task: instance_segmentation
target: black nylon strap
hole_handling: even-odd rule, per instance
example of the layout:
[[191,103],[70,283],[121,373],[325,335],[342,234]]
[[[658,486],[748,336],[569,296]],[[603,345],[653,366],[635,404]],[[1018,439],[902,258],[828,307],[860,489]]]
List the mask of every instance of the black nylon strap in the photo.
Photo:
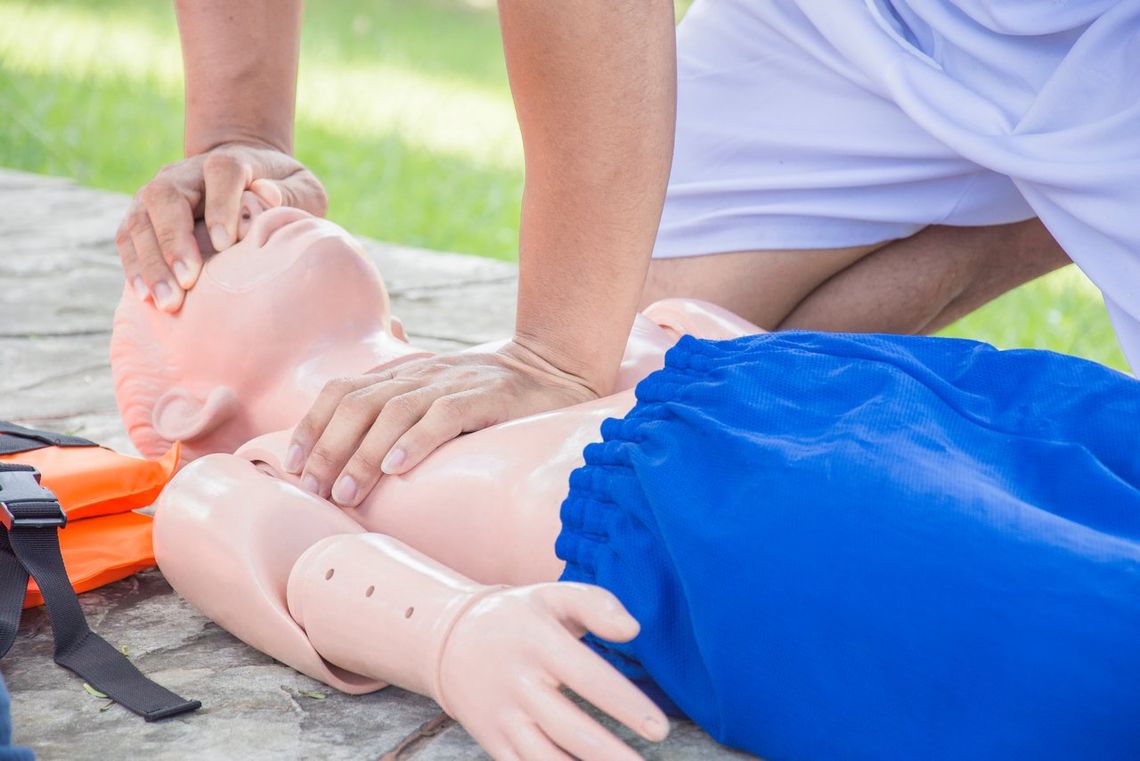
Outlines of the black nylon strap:
[[6,421],[0,420],[0,444],[0,455],[13,454],[52,446],[69,447],[93,447],[99,445],[86,439],[79,437],[28,428]]
[[16,454],[46,448],[51,445],[36,439],[29,438],[18,434],[6,434],[0,433],[0,455],[5,455]]
[[[4,508],[0,517],[8,526],[0,529],[0,658],[10,649],[18,628],[29,572],[39,585],[52,624],[56,663],[73,672],[115,701],[149,721],[153,721],[195,710],[201,706],[200,701],[188,701],[148,679],[120,652],[90,630],[75,593],[67,577],[59,546],[58,528],[66,520],[53,494],[38,485],[38,473],[28,466],[0,464],[0,505]],[[49,523],[53,507],[60,520]]]

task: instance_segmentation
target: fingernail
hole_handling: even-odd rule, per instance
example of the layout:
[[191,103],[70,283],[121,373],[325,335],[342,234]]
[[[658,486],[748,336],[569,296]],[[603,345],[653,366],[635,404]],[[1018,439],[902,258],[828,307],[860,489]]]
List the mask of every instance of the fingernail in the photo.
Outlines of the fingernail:
[[140,275],[132,278],[131,283],[132,288],[137,298],[144,301],[149,297],[150,292]]
[[184,289],[188,290],[193,284],[193,277],[189,266],[183,260],[175,260],[172,266],[173,272],[180,286]]
[[642,735],[648,739],[653,740],[663,739],[667,728],[659,721],[655,718],[650,717],[644,720],[642,727]]
[[391,474],[402,465],[406,458],[406,453],[402,448],[396,447],[391,450],[384,459],[381,465],[381,470],[387,474]]
[[309,474],[305,474],[300,481],[300,486],[305,490],[315,495],[319,495],[320,487],[319,483],[316,478]]
[[343,475],[335,483],[331,493],[332,499],[339,504],[350,506],[356,503],[357,486],[355,481],[350,475]]
[[303,453],[301,447],[297,444],[292,444],[288,449],[283,466],[286,472],[293,473],[299,472],[303,463]]
[[224,227],[220,224],[216,224],[210,228],[210,238],[215,250],[220,252],[230,245],[229,237]]
[[164,281],[157,282],[153,289],[155,303],[160,309],[167,310],[174,307],[176,303],[176,298],[173,290],[169,284]]

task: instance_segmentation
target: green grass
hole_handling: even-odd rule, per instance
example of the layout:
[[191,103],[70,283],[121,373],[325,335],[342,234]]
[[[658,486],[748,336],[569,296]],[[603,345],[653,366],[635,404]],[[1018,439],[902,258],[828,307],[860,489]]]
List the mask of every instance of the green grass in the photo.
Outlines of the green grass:
[[[496,15],[487,8],[458,3],[389,0],[308,4],[298,93],[297,154],[324,182],[331,198],[330,217],[358,233],[392,241],[513,260],[522,180],[521,148],[501,55]],[[181,71],[176,29],[170,3],[151,0],[0,3],[0,165],[74,178],[85,184],[131,193],[181,153]]]
[[1120,351],[1099,291],[1075,266],[1071,265],[1012,291],[942,330],[939,335],[983,340],[1004,348],[1018,347],[1048,349],[1087,358],[1127,372],[1127,365]]
[[[324,182],[331,198],[330,217],[354,232],[385,240],[504,259],[514,259],[522,178],[521,148],[506,79],[493,3],[488,0],[338,0],[307,4],[298,100],[296,153]],[[181,67],[173,12],[166,0],[0,0],[0,166],[71,177],[84,184],[130,193],[181,153]],[[1120,368],[1124,366],[1097,291],[1072,267],[1023,287],[951,326],[944,334],[987,340],[1003,347],[1039,347],[1080,355]],[[679,14],[689,0],[679,0]]]

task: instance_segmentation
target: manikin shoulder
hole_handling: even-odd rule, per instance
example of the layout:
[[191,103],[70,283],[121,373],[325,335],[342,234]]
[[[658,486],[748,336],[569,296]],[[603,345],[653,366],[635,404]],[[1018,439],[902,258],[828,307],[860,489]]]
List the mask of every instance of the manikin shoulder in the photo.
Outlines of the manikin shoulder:
[[675,340],[682,335],[691,335],[695,337],[713,340],[722,340],[765,332],[763,329],[726,309],[710,302],[689,298],[671,298],[655,302],[644,309],[642,314],[661,328],[673,334]]

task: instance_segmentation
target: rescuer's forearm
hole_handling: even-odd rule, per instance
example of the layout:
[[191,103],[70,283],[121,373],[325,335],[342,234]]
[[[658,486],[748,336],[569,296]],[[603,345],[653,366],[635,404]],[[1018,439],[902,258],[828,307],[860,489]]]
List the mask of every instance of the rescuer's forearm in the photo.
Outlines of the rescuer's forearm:
[[621,358],[643,286],[661,212],[673,149],[676,68],[673,5],[669,0],[563,0],[537,3],[530,0],[500,0],[500,9],[507,65],[524,143],[526,176],[520,235],[520,273],[517,338],[556,366],[583,379],[600,395],[608,392]]
[[176,8],[181,39],[186,82],[185,153],[193,156],[225,142],[243,142],[268,146],[291,154],[302,4],[299,0],[177,0]]

